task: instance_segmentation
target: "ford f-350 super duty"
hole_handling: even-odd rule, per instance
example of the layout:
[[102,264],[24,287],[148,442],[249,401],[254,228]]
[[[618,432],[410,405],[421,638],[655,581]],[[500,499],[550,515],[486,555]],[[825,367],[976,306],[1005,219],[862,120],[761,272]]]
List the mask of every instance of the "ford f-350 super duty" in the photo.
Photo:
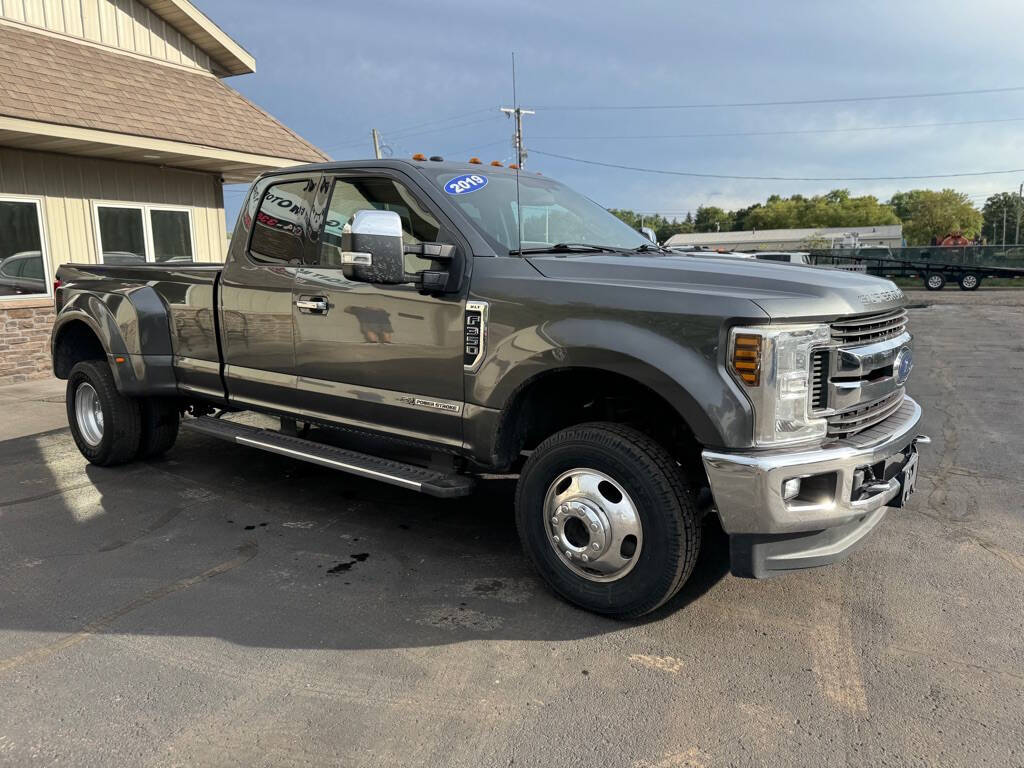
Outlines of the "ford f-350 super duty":
[[468,495],[478,474],[516,473],[515,516],[523,546],[543,579],[561,596],[587,609],[619,617],[637,617],[663,604],[685,583],[699,554],[704,515],[716,514],[730,539],[730,565],[734,574],[755,577],[834,562],[875,529],[890,508],[904,506],[917,479],[920,407],[904,392],[913,356],[903,294],[890,281],[822,268],[674,253],[652,243],[590,200],[545,176],[472,163],[384,160],[303,166],[264,174],[244,201],[224,265],[64,265],[59,269],[52,346],[54,373],[67,381],[67,412],[74,441],[89,462],[111,465],[154,457],[171,449],[180,428],[444,498]]

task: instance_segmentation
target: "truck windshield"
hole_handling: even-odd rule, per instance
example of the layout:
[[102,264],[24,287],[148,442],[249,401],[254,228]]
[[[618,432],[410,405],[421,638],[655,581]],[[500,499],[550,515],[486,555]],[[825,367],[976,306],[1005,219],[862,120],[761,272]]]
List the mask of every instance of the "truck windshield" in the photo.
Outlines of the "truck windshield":
[[[499,254],[505,255],[522,250],[541,248],[567,243],[600,246],[612,249],[632,250],[652,243],[598,204],[553,180],[520,173],[518,206],[515,174],[507,171],[492,174],[482,169],[476,173],[459,174],[451,171],[436,175],[436,182],[451,198],[453,203],[472,220]],[[518,211],[522,212],[522,240],[520,244]]]

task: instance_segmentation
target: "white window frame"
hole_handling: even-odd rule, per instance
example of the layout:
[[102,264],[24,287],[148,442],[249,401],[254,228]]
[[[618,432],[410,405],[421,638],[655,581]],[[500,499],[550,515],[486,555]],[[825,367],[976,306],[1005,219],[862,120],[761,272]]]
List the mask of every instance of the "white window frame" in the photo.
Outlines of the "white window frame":
[[113,201],[92,200],[94,230],[98,263],[103,263],[103,250],[99,216],[100,208],[117,208],[138,210],[142,213],[145,256],[145,263],[157,263],[155,257],[155,250],[153,242],[151,213],[155,211],[183,212],[187,214],[191,249],[194,262],[197,254],[193,211],[190,207],[162,204],[149,204]]
[[42,255],[44,272],[45,292],[41,293],[5,296],[0,296],[0,303],[5,303],[11,301],[19,301],[23,302],[38,301],[44,298],[53,300],[53,277],[51,269],[47,232],[45,225],[43,198],[36,196],[1,194],[0,202],[31,203],[35,205],[37,222],[40,236],[40,247]]

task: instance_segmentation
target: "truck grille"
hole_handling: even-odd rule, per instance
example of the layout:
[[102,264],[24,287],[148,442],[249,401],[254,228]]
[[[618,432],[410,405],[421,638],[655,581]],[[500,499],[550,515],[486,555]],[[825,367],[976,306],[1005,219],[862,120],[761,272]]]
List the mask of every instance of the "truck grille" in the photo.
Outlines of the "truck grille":
[[880,314],[870,316],[837,321],[831,324],[831,332],[832,338],[839,346],[861,345],[897,337],[905,332],[907,321],[907,312],[903,308]]
[[828,436],[841,438],[862,431],[879,423],[898,411],[903,404],[905,393],[905,389],[901,387],[883,398],[872,402],[859,405],[855,408],[838,413],[828,417]]
[[828,402],[829,362],[830,353],[828,349],[821,349],[813,352],[811,362],[811,408],[815,411],[821,410],[827,407]]

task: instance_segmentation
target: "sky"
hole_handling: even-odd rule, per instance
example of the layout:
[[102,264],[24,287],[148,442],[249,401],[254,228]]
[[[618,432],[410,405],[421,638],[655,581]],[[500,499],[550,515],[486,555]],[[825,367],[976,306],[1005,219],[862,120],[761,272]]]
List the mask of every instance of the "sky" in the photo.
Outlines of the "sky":
[[[682,216],[704,204],[736,209],[777,194],[816,194],[840,187],[886,199],[897,190],[952,187],[969,194],[980,208],[989,193],[1019,188],[1024,173],[924,180],[836,181],[763,181],[672,176],[590,165],[540,154],[545,152],[618,165],[729,176],[840,177],[910,176],[1024,169],[1024,2],[857,2],[776,0],[772,2],[601,2],[597,0],[520,0],[498,3],[476,0],[341,2],[334,0],[197,0],[197,5],[256,58],[257,72],[225,81],[337,160],[372,157],[371,127],[380,130],[386,151],[403,158],[417,152],[453,159],[513,160],[512,124],[497,108],[513,104],[511,61],[515,52],[518,104],[537,113],[523,118],[527,168],[561,180],[606,206]],[[766,106],[638,109],[634,107],[836,99],[1011,88],[1022,90],[924,98]],[[226,189],[227,220],[233,223],[244,189]]]

